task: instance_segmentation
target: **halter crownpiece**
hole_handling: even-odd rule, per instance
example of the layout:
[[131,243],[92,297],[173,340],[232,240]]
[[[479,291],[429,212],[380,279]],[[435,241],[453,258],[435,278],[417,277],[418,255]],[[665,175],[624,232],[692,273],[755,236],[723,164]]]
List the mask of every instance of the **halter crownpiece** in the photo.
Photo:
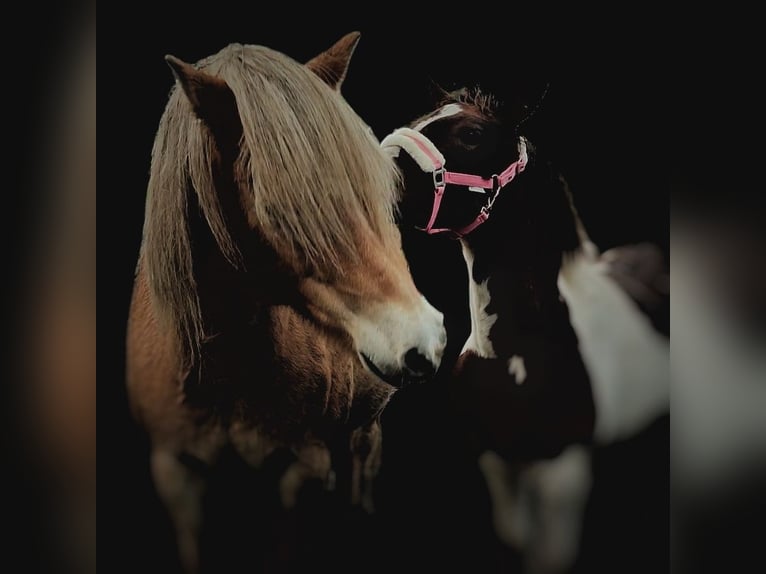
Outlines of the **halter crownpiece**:
[[[382,140],[381,145],[392,157],[398,157],[400,149],[406,151],[424,172],[433,174],[434,197],[431,215],[427,224],[422,230],[429,234],[450,232],[461,238],[473,231],[488,219],[492,208],[502,188],[509,184],[520,172],[524,171],[528,161],[526,142],[522,136],[518,140],[519,158],[499,174],[486,178],[475,175],[446,171],[445,166],[446,160],[430,139],[418,131],[408,128],[399,128]],[[450,184],[465,187],[473,191],[489,192],[488,200],[472,222],[463,228],[456,230],[448,228],[433,228],[438,214],[446,187]]]

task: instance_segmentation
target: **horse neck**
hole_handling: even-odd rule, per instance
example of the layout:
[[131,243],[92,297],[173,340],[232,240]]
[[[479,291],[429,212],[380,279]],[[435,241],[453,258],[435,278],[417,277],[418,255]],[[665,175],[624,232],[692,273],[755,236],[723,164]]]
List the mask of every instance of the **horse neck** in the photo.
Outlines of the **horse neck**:
[[[340,426],[353,428],[364,425],[376,417],[388,401],[393,389],[365,372],[357,365],[349,343],[336,333],[327,332],[310,317],[298,292],[296,280],[276,254],[275,250],[248,227],[245,219],[232,210],[227,211],[232,233],[242,255],[243,263],[236,267],[224,257],[193,201],[190,207],[194,270],[207,339],[202,346],[201,363],[194,369],[185,386],[188,403],[206,407],[214,405],[219,416],[230,417],[244,416],[287,442],[299,442],[307,428],[316,436],[332,436]],[[275,401],[280,404],[281,422],[260,405],[268,405],[272,411]],[[298,418],[305,418],[306,425],[295,425]]]
[[395,390],[365,371],[359,363],[346,340],[335,334],[325,331],[308,317],[289,305],[268,305],[261,308],[245,327],[224,332],[210,339],[203,349],[203,358],[199,372],[201,379],[195,384],[186,383],[187,404],[208,409],[212,407],[218,416],[225,420],[242,420],[259,428],[288,444],[300,444],[309,434],[324,442],[376,420]]
[[468,268],[472,324],[472,335],[484,325],[485,337],[491,340],[490,354],[510,355],[520,340],[534,338],[546,341],[558,340],[562,337],[571,338],[572,334],[566,306],[559,293],[557,282],[563,255],[580,247],[576,220],[562,180],[547,166],[534,166],[502,193],[507,196],[499,199],[489,221],[462,240],[464,255]]
[[240,202],[238,192],[228,179],[217,182],[223,187],[218,193],[229,232],[241,256],[241,261],[235,264],[224,256],[201,212],[195,192],[190,189],[188,213],[191,238],[194,275],[206,334],[213,336],[220,333],[241,329],[254,320],[259,311],[268,305],[291,304],[298,300],[296,284],[281,262],[274,249],[250,228]]
[[264,369],[273,362],[274,354],[269,309],[275,305],[289,303],[289,297],[297,291],[288,287],[287,274],[278,272],[279,261],[275,253],[249,227],[234,190],[227,186],[219,195],[230,234],[242,257],[237,265],[225,257],[199,207],[196,192],[192,189],[188,190],[188,218],[192,249],[193,273],[205,337],[201,345],[199,361],[191,368],[185,386],[188,401],[203,406],[215,404],[225,410],[233,408],[234,399],[245,396],[247,385],[258,378],[258,369]]
[[447,342],[439,373],[449,374],[470,331],[470,315],[465,303],[468,298],[465,267],[458,242],[445,238],[428,235],[409,225],[401,225],[402,247],[406,256],[415,284],[428,301],[444,314],[444,323],[447,333]]

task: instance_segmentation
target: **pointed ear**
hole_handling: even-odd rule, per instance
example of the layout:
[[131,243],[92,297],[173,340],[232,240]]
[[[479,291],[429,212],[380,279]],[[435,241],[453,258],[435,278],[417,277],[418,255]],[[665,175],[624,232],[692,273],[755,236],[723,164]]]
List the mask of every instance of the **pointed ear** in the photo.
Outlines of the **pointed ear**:
[[193,66],[171,55],[166,55],[165,59],[192,106],[194,113],[214,131],[219,128],[224,127],[233,119],[232,114],[238,118],[235,96],[224,80],[197,69]]
[[449,91],[443,87],[432,78],[429,78],[429,86],[428,90],[430,95],[432,99],[438,103],[448,99],[451,95]]
[[551,84],[547,82],[531,82],[525,85],[520,86],[516,89],[511,97],[505,100],[503,114],[507,121],[515,126],[515,131],[520,132],[526,123],[530,121],[543,107]]
[[350,60],[359,41],[361,32],[355,31],[347,34],[340,39],[330,48],[308,61],[305,65],[324,81],[332,88],[339,91],[347,72]]

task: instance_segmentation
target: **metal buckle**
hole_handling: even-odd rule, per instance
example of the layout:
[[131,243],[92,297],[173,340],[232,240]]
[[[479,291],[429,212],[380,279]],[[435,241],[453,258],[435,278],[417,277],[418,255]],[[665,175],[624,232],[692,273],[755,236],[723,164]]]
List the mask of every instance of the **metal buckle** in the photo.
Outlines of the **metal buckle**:
[[481,213],[488,217],[493,205],[499,194],[501,188],[499,179],[499,175],[491,175],[492,185],[492,189],[491,194],[486,203],[481,209]]
[[493,195],[495,195],[499,192],[501,185],[500,187],[499,175],[495,174],[491,176],[492,184],[492,191]]
[[445,171],[443,167],[441,167],[432,172],[434,185],[437,188],[445,186]]

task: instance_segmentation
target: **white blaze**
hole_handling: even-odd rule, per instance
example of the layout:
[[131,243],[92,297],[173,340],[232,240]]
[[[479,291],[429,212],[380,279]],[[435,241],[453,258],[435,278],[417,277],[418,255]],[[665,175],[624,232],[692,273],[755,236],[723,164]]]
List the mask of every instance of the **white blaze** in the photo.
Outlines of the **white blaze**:
[[420,131],[430,124],[441,119],[455,115],[462,111],[462,107],[458,104],[452,103],[444,106],[434,113],[417,124],[413,129],[416,131]]

